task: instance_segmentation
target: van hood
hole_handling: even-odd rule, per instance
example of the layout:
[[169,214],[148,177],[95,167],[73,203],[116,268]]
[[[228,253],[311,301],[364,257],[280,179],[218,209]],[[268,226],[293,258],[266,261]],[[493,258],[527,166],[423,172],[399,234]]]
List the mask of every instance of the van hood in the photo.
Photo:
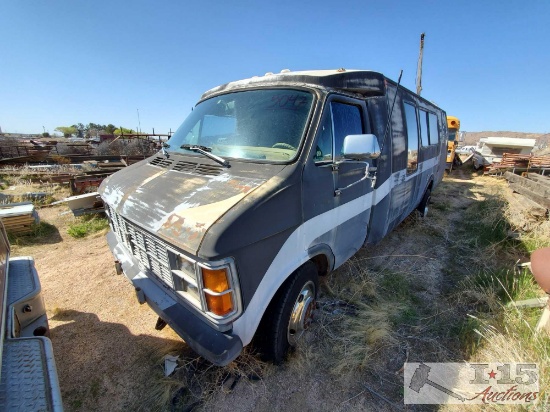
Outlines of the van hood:
[[172,165],[161,164],[160,166],[153,165],[146,160],[115,173],[105,180],[100,187],[99,192],[103,200],[117,213],[129,221],[163,239],[167,242],[188,252],[196,255],[206,232],[215,222],[249,193],[262,184],[271,176],[262,179],[238,176],[224,168],[201,168],[198,164],[193,170],[184,172],[172,170]]

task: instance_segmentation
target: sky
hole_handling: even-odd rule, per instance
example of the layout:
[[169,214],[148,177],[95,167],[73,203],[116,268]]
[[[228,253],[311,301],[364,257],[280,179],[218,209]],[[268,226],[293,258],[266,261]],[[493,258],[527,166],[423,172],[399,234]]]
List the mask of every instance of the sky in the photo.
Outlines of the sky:
[[177,129],[204,91],[221,84],[271,72],[338,68],[376,70],[395,81],[403,69],[402,85],[414,91],[421,33],[426,32],[423,61],[422,96],[460,119],[463,131],[507,131],[550,133],[550,1],[535,0],[375,1],[281,0],[274,2],[235,0],[231,1],[121,0],[0,0],[0,127],[4,132],[23,133],[54,132],[56,127],[82,123],[112,124],[148,132],[166,133]]

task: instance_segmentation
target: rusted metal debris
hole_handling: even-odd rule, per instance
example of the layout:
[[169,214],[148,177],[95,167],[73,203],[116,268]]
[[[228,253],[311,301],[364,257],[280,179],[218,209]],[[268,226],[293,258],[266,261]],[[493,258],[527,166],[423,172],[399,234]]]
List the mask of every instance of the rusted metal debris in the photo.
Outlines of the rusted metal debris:
[[0,164],[10,164],[17,163],[15,164],[38,162],[45,161],[49,154],[53,146],[33,146],[25,145],[3,146],[0,145]]
[[87,173],[74,176],[70,177],[69,183],[71,195],[79,195],[87,193],[96,192],[103,180],[119,169],[114,170],[110,170],[102,173]]
[[58,205],[56,204],[66,203],[73,213],[74,216],[80,216],[86,214],[101,213],[105,211],[104,204],[97,192],[93,192],[75,196],[72,196],[53,203],[51,205]]

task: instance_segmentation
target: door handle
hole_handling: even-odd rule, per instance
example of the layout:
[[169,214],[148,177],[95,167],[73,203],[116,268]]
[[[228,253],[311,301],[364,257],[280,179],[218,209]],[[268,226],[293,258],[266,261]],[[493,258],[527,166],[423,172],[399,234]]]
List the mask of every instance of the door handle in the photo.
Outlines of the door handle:
[[368,179],[372,180],[371,181],[371,188],[374,188],[376,180],[376,172],[377,168],[375,167],[369,167],[368,164],[365,170],[365,174],[361,179],[346,186],[341,188],[337,188],[335,191],[334,196],[340,196],[340,195],[342,191],[350,188]]

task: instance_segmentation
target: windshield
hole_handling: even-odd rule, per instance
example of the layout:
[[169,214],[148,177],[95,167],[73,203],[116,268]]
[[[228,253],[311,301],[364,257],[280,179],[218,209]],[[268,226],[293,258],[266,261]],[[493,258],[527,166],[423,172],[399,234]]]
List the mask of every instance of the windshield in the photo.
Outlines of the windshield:
[[200,156],[196,151],[190,150],[188,146],[199,146],[211,153],[222,157],[279,162],[291,160],[295,158],[303,136],[312,105],[313,95],[305,91],[286,89],[269,89],[238,92],[211,98],[197,105],[193,111],[168,141],[168,151]]
[[456,139],[456,137],[457,131],[453,129],[449,129],[448,132],[448,141],[455,141]]

